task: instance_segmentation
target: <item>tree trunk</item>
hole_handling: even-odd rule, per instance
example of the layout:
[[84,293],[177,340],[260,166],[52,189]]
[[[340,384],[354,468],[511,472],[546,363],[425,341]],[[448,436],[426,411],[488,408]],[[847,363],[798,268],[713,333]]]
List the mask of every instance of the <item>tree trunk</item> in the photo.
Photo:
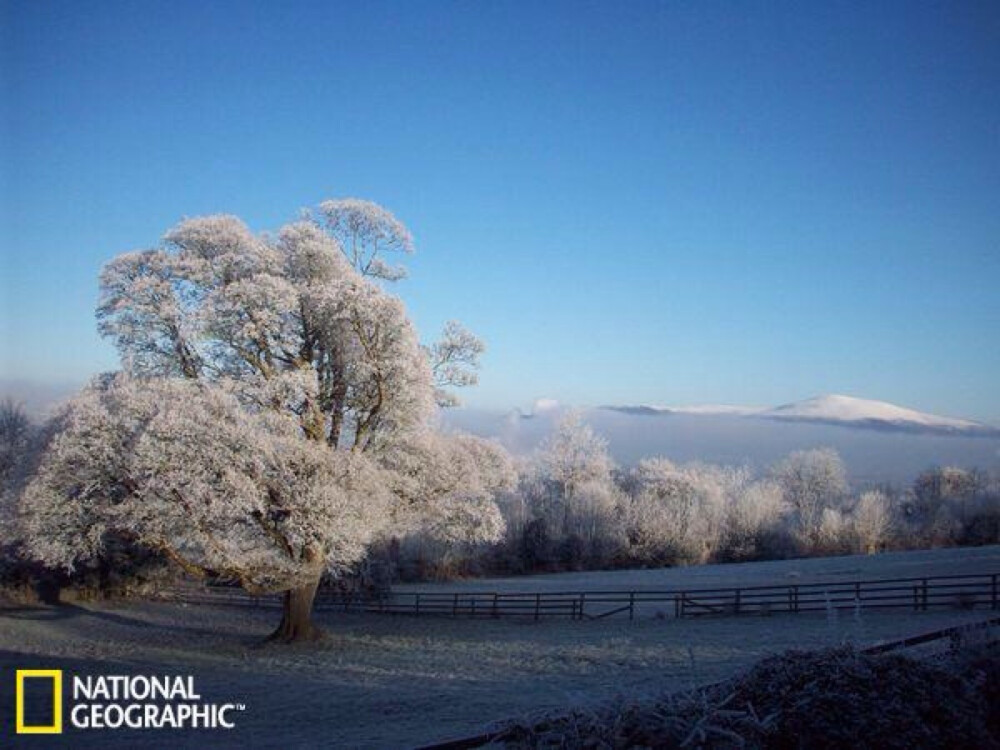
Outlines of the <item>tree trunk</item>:
[[322,637],[323,631],[312,622],[312,609],[320,578],[317,574],[315,579],[306,585],[289,590],[284,593],[283,614],[281,622],[276,630],[269,636],[268,640],[286,643],[305,641],[313,641]]

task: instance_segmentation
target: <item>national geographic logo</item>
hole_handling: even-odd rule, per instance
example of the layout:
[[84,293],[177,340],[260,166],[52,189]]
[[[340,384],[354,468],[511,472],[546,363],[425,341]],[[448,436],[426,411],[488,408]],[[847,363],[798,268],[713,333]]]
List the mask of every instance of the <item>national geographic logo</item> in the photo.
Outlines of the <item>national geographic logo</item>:
[[[25,669],[16,671],[16,704],[15,708],[16,730],[17,734],[62,734],[62,708],[63,698],[62,689],[63,675],[62,670],[52,669]],[[34,724],[27,723],[25,719],[25,698],[26,688],[25,684],[26,680],[39,681],[47,681],[51,683],[51,698],[52,706],[50,712],[51,719],[48,723]]]
[[[195,688],[194,678],[190,676],[136,675],[73,675],[68,678],[70,687],[69,706],[65,712],[69,726],[75,730],[160,729],[234,729],[235,714],[246,710],[243,703],[216,703],[205,701]],[[63,671],[56,669],[16,669],[16,733],[21,734],[61,734],[63,730],[64,704]]]

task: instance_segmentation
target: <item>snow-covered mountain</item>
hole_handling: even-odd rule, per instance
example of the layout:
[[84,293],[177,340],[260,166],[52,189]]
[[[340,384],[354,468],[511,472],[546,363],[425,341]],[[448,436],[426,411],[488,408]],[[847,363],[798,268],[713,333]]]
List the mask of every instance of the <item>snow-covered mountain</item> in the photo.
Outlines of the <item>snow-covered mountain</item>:
[[776,407],[759,413],[759,416],[777,419],[817,421],[843,423],[858,426],[951,432],[996,432],[992,427],[973,421],[934,415],[895,405],[890,403],[835,394],[830,394]]
[[725,415],[788,421],[812,422],[884,430],[994,436],[1000,435],[1000,429],[974,421],[930,414],[884,402],[836,394],[829,394],[771,408],[724,406],[665,407],[645,406],[611,406],[606,408],[623,413],[639,415],[666,415],[675,414],[698,415]]

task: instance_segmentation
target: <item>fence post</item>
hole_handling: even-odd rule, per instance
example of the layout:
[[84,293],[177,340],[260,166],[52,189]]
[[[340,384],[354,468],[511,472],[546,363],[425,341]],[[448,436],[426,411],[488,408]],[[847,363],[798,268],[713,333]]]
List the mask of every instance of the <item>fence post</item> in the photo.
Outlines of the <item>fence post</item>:
[[735,592],[734,615],[740,615],[741,597],[741,589],[736,588]]
[[[578,619],[583,620],[584,616],[584,612],[586,592],[580,594],[579,600],[578,611]],[[994,606],[996,598],[994,594]],[[995,579],[994,582],[995,585]],[[995,592],[995,586],[994,589]]]
[[492,614],[493,618],[499,618],[498,597],[498,593],[495,592],[493,595]]
[[420,612],[420,593],[415,594],[415,605],[414,609],[417,616]]
[[458,597],[459,597],[458,593],[455,593],[453,599],[453,607],[452,616],[455,617],[457,616],[458,604]]
[[635,592],[631,591],[629,594],[629,619],[634,621]]
[[913,589],[913,605],[914,611],[918,611],[920,607],[919,606],[919,586],[914,584]]
[[926,578],[921,582],[923,583],[922,602],[922,608],[925,612],[928,607],[928,582]]
[[994,573],[991,577],[991,609],[996,610],[1000,605],[998,602],[998,575]]
[[540,612],[541,594],[536,592],[535,601],[534,620],[538,621],[540,616]]

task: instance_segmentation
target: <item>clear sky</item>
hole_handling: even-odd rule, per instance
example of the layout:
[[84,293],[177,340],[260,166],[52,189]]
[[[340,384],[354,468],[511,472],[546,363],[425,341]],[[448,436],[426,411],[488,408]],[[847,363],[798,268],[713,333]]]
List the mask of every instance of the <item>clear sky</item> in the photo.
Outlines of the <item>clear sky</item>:
[[237,213],[256,229],[273,229],[324,198],[351,195],[375,200],[393,210],[412,230],[419,245],[408,280],[397,285],[426,339],[455,316],[489,343],[480,387],[466,396],[470,406],[507,407],[549,396],[573,403],[781,403],[825,392],[841,392],[959,416],[1000,419],[1000,4],[994,2],[403,2],[2,2],[0,189],[2,193],[2,378],[76,381],[115,365],[114,353],[96,334],[93,313],[100,265],[118,252],[151,245],[183,215]]

